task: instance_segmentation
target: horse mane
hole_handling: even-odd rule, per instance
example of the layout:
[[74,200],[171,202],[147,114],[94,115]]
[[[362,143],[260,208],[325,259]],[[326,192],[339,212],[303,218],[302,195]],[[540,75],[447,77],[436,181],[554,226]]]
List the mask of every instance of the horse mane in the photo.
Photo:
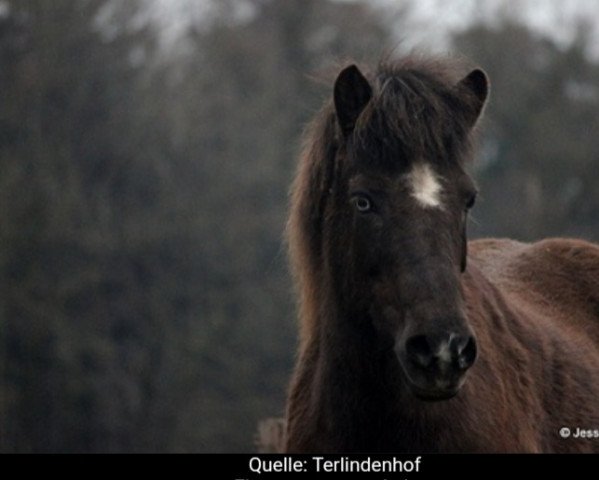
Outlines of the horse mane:
[[[472,125],[467,114],[475,101],[470,91],[455,87],[468,69],[466,63],[457,59],[424,57],[413,55],[396,60],[384,60],[372,71],[363,69],[373,89],[373,97],[359,118],[353,138],[359,148],[366,149],[375,142],[406,153],[398,161],[425,157],[434,162],[457,161],[464,164],[471,156]],[[299,291],[300,353],[314,335],[321,303],[319,297],[324,290],[324,278],[319,268],[322,264],[322,226],[327,197],[332,186],[336,170],[335,161],[341,135],[336,119],[333,103],[330,99],[305,130],[298,172],[292,185],[290,213],[287,229],[292,271]]]

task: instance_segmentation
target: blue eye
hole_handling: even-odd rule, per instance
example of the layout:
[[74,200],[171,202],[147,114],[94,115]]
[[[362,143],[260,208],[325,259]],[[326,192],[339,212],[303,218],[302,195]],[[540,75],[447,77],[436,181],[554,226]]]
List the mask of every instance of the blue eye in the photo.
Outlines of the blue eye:
[[353,197],[353,202],[354,204],[356,209],[361,213],[365,213],[369,212],[372,208],[372,206],[371,202],[369,198],[363,195],[357,195]]

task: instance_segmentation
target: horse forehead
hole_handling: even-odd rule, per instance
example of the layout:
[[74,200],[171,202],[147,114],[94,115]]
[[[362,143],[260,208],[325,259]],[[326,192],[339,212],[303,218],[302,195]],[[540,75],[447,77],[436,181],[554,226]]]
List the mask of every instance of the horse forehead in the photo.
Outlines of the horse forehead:
[[442,209],[443,178],[434,169],[431,165],[425,162],[415,162],[411,167],[408,173],[404,176],[404,180],[407,184],[411,195],[422,208],[429,208]]

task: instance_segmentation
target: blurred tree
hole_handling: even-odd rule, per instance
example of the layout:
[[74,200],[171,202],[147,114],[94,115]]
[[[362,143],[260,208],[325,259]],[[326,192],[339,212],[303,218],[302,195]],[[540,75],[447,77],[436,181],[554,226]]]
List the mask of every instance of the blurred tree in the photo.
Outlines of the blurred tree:
[[286,192],[294,165],[298,133],[319,103],[320,88],[305,77],[340,55],[364,57],[367,52],[380,51],[387,31],[365,5],[312,1],[250,1],[250,16],[239,17],[234,1],[218,2],[219,12],[210,28],[197,30],[185,39],[188,54],[158,55],[156,35],[144,20],[143,3],[106,0],[10,0],[0,22],[0,275],[0,447],[3,452],[172,451],[236,451],[252,449],[252,437],[258,418],[281,411],[294,347],[294,318],[282,236],[286,206]]
[[595,133],[599,125],[598,105],[599,101],[599,67],[585,56],[587,45],[583,27],[577,41],[567,48],[561,47],[550,40],[536,35],[512,19],[496,27],[474,26],[456,38],[456,48],[481,64],[491,76],[492,94],[487,117],[481,161],[478,165],[482,196],[474,215],[479,219],[477,234],[509,236],[527,240],[553,235],[573,235],[599,239],[599,221],[595,213],[599,208],[599,198],[593,173],[598,160],[599,139]]
[[[117,451],[135,448],[137,430],[135,424],[144,414],[139,399],[144,396],[143,367],[148,368],[155,326],[143,309],[135,255],[131,256],[132,231],[142,220],[157,183],[153,165],[130,153],[135,141],[135,91],[142,64],[134,58],[151,45],[151,35],[142,29],[120,28],[118,34],[109,35],[108,14],[120,9],[108,0],[46,2],[42,0],[5,1],[7,14],[0,20],[1,43],[0,195],[2,301],[3,389],[10,399],[1,403],[2,443],[3,451]],[[126,23],[136,14],[132,1],[119,14]]]

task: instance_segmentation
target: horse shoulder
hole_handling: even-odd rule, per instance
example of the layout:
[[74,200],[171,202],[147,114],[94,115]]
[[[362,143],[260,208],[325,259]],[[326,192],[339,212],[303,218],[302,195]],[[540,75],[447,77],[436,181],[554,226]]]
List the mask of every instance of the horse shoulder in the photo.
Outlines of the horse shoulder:
[[[487,370],[481,370],[479,385],[484,388],[488,378],[497,377],[495,384],[499,392],[504,391],[503,405],[509,407],[510,413],[517,423],[524,425],[532,419],[531,428],[519,430],[519,434],[527,435],[525,444],[547,452],[596,451],[596,445],[582,441],[566,443],[557,433],[563,425],[594,424],[599,420],[599,411],[595,401],[599,392],[599,246],[584,241],[557,238],[528,244],[507,240],[491,239],[471,242],[469,246],[471,268],[469,290],[478,290],[494,310],[478,308],[486,318],[478,322],[481,350],[487,349]],[[504,354],[498,355],[496,345],[501,345]],[[510,378],[510,383],[501,382],[506,378]]]
[[527,304],[559,322],[579,327],[599,345],[599,246],[583,240],[552,238],[529,244],[508,240],[492,239],[475,241],[470,244],[473,259],[486,276],[509,297],[521,304]]

